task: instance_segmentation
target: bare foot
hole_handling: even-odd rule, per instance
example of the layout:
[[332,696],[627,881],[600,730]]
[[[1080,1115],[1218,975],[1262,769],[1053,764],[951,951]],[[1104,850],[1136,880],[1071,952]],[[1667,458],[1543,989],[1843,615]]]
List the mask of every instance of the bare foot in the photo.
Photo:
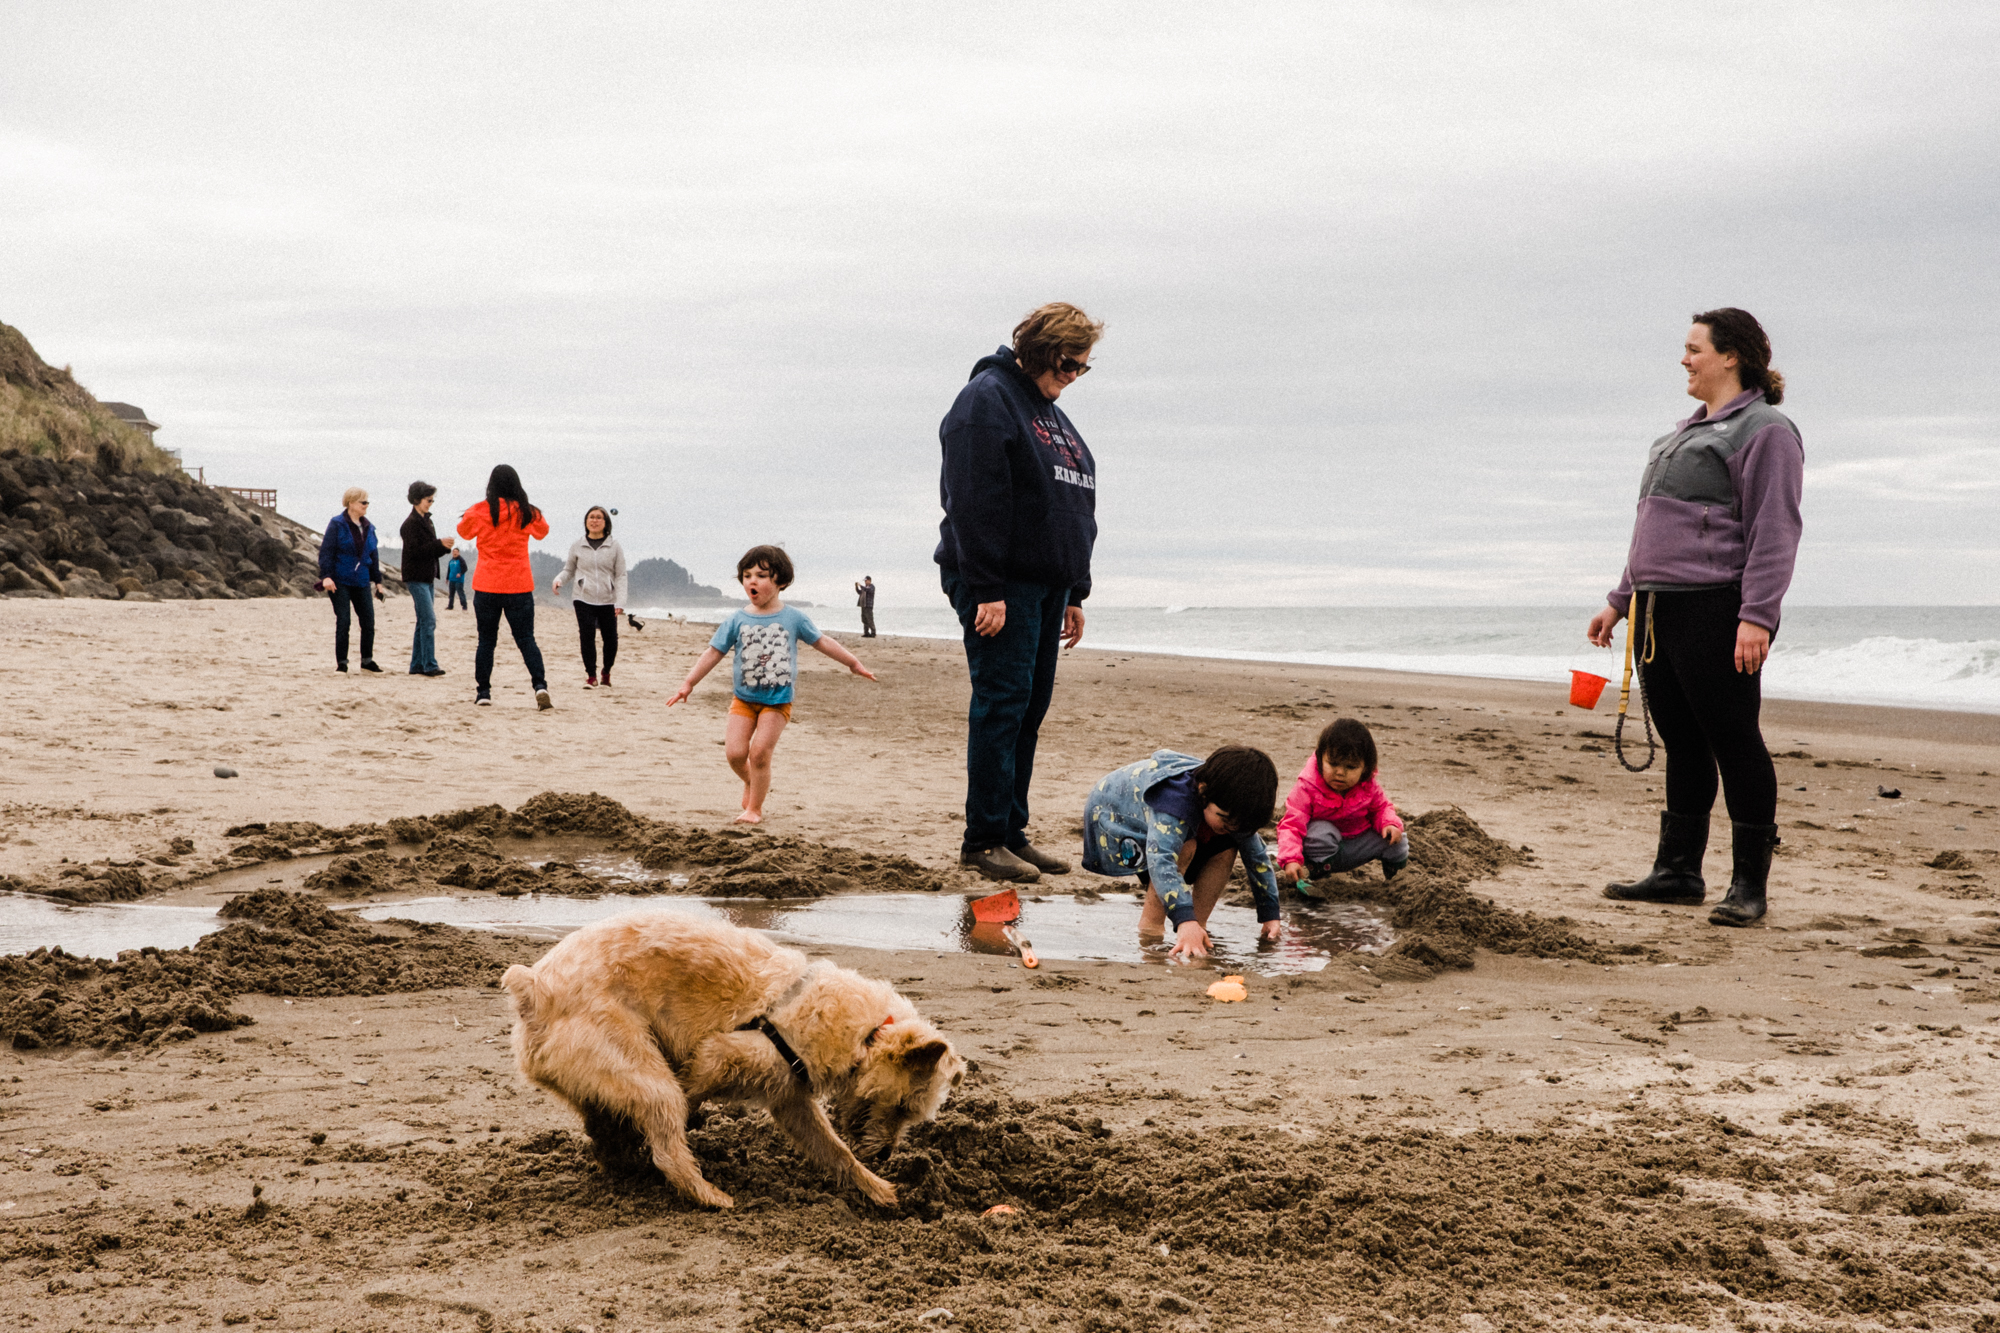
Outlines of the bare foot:
[[761,823],[763,817],[761,811],[746,808],[732,823],[754,824]]

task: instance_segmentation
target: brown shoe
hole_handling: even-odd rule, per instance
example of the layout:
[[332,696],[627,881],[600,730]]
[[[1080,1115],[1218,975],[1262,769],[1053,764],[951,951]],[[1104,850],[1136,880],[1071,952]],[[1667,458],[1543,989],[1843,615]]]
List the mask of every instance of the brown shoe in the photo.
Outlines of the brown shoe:
[[1031,844],[1024,844],[1018,847],[1010,849],[1014,856],[1034,867],[1043,874],[1060,875],[1070,873],[1072,868],[1069,862],[1039,850]]
[[1018,883],[1032,883],[1038,880],[1039,872],[1036,867],[1005,848],[999,846],[962,853],[960,864],[974,869],[986,879]]

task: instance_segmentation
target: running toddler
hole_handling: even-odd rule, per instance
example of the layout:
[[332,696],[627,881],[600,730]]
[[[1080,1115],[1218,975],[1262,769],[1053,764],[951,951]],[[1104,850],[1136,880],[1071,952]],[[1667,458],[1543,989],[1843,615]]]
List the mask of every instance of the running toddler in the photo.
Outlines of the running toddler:
[[778,740],[791,715],[799,642],[804,642],[871,681],[877,678],[831,636],[822,634],[805,614],[783,605],[779,593],[793,581],[794,568],[787,554],[777,546],[752,547],[738,562],[737,573],[750,604],[725,618],[677,693],[666,703],[669,708],[686,700],[700,681],[733,649],[733,695],[726,728],[726,756],[732,769],[743,782],[742,811],[735,822],[758,823],[763,819],[763,804],[770,788],[772,757]]

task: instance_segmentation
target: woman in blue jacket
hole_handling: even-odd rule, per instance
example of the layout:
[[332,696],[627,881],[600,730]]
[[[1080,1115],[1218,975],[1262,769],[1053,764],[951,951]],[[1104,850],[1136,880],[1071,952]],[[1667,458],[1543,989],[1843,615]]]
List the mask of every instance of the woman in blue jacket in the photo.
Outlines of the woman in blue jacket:
[[350,607],[361,628],[361,670],[380,672],[372,656],[375,627],[373,599],[382,582],[376,530],[366,516],[369,500],[364,488],[348,488],[343,497],[343,510],[328,523],[319,552],[320,588],[329,594],[337,616],[336,643],[337,671],[347,672],[350,635]]

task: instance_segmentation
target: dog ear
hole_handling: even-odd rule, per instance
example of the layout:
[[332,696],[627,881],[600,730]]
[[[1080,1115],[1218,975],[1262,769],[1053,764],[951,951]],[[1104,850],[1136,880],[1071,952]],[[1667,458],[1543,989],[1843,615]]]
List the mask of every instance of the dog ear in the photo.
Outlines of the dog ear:
[[920,1069],[935,1066],[950,1049],[947,1042],[937,1039],[933,1039],[903,1053],[901,1059],[908,1066],[914,1069]]

